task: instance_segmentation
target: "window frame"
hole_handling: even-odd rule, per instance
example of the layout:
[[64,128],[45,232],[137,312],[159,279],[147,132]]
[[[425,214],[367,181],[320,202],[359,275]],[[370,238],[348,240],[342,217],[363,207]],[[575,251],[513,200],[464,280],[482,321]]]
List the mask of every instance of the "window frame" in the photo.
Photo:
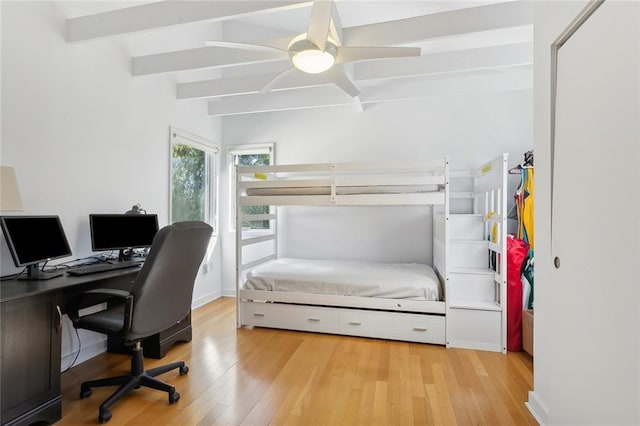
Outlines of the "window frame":
[[185,145],[205,152],[206,156],[205,164],[207,177],[206,188],[205,193],[206,197],[205,204],[205,222],[211,225],[214,229],[213,234],[214,236],[218,234],[218,227],[219,209],[218,196],[219,192],[218,187],[219,155],[220,149],[219,145],[207,139],[174,127],[170,127],[169,150],[169,223],[174,223],[173,212],[173,193],[174,189],[173,184],[173,149],[175,145]]
[[[236,181],[235,164],[235,155],[247,155],[264,153],[266,149],[269,154],[269,165],[275,165],[275,142],[265,142],[267,143],[249,144],[245,144],[235,145],[227,147],[227,156],[229,183],[228,193],[229,195],[229,211],[228,209],[229,216],[228,225],[230,233],[236,231]],[[270,232],[272,229],[270,222],[270,227],[263,229],[254,229],[247,232],[259,233]],[[274,208],[269,206],[270,211]]]

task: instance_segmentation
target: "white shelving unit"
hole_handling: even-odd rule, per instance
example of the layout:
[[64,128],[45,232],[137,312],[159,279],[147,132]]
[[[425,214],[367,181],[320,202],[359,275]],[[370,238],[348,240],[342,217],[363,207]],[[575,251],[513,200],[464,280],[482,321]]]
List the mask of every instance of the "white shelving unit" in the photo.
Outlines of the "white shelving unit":
[[[453,347],[506,352],[506,249],[507,154],[472,172],[452,172],[452,177],[472,180],[472,192],[452,192],[452,198],[469,198],[468,211],[457,209],[456,213],[442,211],[434,215],[434,263],[445,284],[446,320],[446,347]],[[496,268],[492,268],[490,257],[494,255]]]

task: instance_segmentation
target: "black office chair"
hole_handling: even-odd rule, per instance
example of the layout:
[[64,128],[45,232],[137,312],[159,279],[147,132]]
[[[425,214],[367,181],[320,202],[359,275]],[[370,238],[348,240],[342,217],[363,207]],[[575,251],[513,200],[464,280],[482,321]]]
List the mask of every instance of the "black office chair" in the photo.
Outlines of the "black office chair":
[[82,296],[104,295],[119,299],[123,302],[96,313],[79,317],[77,309],[72,309],[69,315],[75,327],[121,337],[126,345],[133,346],[130,374],[121,376],[85,382],[81,386],[80,398],[91,396],[93,387],[120,386],[100,407],[98,419],[101,424],[111,419],[110,407],[123,396],[133,389],[143,386],[167,392],[171,405],[181,397],[174,386],[155,379],[154,376],[179,368],[180,375],[187,374],[188,368],[183,361],[173,363],[145,371],[141,343],[143,339],[166,329],[183,319],[190,312],[194,282],[208,245],[213,229],[204,222],[182,222],[164,227],[156,234],[148,257],[137,277],[130,292],[113,289],[98,289],[85,292]]

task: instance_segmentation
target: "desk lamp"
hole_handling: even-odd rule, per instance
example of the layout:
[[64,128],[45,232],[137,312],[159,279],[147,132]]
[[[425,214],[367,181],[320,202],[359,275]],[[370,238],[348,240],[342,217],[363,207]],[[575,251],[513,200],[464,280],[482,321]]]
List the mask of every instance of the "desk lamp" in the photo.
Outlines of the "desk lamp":
[[14,167],[0,166],[0,211],[22,211],[23,207],[17,182],[15,171]]

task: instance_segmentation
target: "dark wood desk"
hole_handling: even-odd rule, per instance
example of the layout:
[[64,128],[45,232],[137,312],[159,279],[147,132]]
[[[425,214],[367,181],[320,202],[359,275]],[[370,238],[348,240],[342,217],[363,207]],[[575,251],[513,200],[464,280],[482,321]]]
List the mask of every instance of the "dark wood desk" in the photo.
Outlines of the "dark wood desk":
[[[1,323],[0,346],[0,420],[2,425],[28,425],[38,422],[54,423],[62,417],[62,403],[60,381],[62,316],[66,311],[66,304],[79,293],[94,288],[112,288],[129,289],[138,272],[139,268],[131,268],[80,276],[64,275],[45,281],[26,281],[8,280],[0,282],[0,319]],[[191,341],[190,315],[185,320],[158,336],[151,336],[143,345],[153,356],[162,357],[170,345],[179,340]],[[157,340],[158,348],[152,347]]]

